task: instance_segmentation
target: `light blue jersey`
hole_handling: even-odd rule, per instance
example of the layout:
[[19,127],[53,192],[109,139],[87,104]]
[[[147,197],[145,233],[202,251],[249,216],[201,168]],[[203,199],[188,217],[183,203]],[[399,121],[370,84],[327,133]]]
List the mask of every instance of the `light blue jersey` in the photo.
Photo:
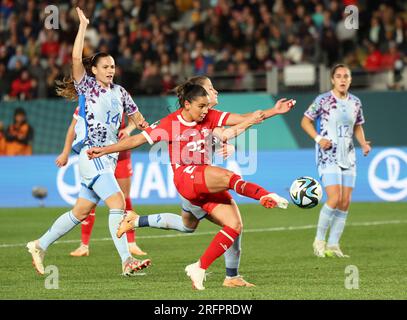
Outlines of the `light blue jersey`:
[[79,171],[82,187],[79,196],[97,204],[100,199],[104,200],[115,193],[120,192],[120,188],[114,176],[118,155],[118,153],[107,155],[94,159],[89,159],[86,152],[91,146],[104,146],[115,144],[118,140],[118,134],[124,114],[131,115],[138,111],[138,108],[126,90],[120,86],[112,83],[109,88],[103,88],[97,83],[96,79],[85,74],[79,83],[75,83],[75,88],[79,97],[79,110],[76,119],[75,131],[76,137],[72,147],[75,152],[79,154]]
[[356,163],[355,151],[353,141],[353,136],[354,126],[363,124],[364,120],[361,102],[359,98],[349,93],[346,99],[340,99],[334,95],[331,90],[318,96],[305,112],[304,115],[316,122],[317,132],[324,138],[332,141],[332,147],[328,150],[324,150],[317,145],[317,166],[322,169],[332,166],[338,166],[343,169],[350,169],[355,167]]
[[[138,108],[129,94],[124,88],[116,84],[111,84],[109,88],[103,88],[97,83],[96,79],[85,74],[80,82],[75,84],[75,88],[80,97],[79,102],[79,106],[78,121],[75,127],[76,139],[73,144],[73,148],[75,152],[80,153],[80,149],[85,145],[90,146],[105,146],[115,144],[118,140],[118,134],[124,111],[127,115],[131,115],[138,111]],[[117,160],[118,153],[110,155]]]

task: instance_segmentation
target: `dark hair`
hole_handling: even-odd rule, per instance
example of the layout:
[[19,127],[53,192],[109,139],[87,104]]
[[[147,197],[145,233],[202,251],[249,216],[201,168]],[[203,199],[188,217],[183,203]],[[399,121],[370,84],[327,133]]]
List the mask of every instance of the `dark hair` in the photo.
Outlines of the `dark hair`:
[[26,112],[25,109],[21,108],[23,107],[19,107],[15,109],[14,113],[14,117],[17,115],[22,115],[26,116]]
[[336,64],[331,70],[331,78],[333,78],[335,73],[338,68],[347,68],[350,72],[350,68],[345,64],[341,64],[343,63],[339,64]]
[[[61,81],[56,79],[56,93],[60,96],[73,101],[77,100],[78,95],[74,86],[74,82],[72,76],[65,78]],[[92,67],[96,66],[101,58],[107,57],[111,56],[108,54],[103,52],[99,52],[92,56],[83,58],[82,62],[86,72],[90,76],[94,76],[92,71]]]
[[199,85],[203,86],[204,82],[207,80],[209,80],[210,79],[206,76],[200,75],[202,76],[195,76],[188,79],[187,82],[191,82],[190,83]]
[[21,107],[17,107],[14,111],[13,122],[15,121],[17,116],[19,115],[23,115],[25,119],[24,119],[23,123],[26,123],[27,121],[26,117],[27,118],[25,109],[24,109]]
[[201,97],[209,95],[208,94],[206,90],[200,85],[192,83],[188,81],[176,87],[174,90],[178,98],[178,102],[181,109],[185,106],[185,101],[191,102],[196,99],[194,98]]

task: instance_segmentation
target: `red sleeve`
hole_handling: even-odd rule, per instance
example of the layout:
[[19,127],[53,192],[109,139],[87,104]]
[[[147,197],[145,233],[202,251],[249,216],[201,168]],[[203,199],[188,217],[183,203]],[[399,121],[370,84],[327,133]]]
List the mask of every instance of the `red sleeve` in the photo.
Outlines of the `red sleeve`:
[[77,106],[74,112],[73,117],[76,121],[78,119],[79,107],[80,106]]
[[230,113],[228,112],[224,112],[216,110],[210,109],[207,116],[212,128],[221,127],[225,125],[227,120],[230,115]]
[[150,126],[145,129],[142,133],[146,138],[149,143],[151,145],[157,142],[162,141],[172,141],[172,122],[170,118],[165,118],[161,120],[154,123]]

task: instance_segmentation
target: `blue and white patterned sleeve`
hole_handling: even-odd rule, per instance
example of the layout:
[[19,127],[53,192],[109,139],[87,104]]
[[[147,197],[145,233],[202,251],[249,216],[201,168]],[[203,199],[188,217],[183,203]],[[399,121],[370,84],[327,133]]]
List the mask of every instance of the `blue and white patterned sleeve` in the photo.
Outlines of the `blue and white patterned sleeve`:
[[83,95],[87,96],[87,95],[92,87],[93,88],[95,85],[95,78],[88,76],[85,72],[84,75],[80,81],[78,82],[77,83],[74,79],[74,85],[78,95]]
[[312,120],[314,120],[319,117],[321,110],[321,105],[319,97],[319,95],[312,103],[305,112],[304,115]]
[[129,116],[139,111],[138,108],[138,107],[130,95],[125,89],[121,87],[120,89],[122,98],[122,101],[124,108],[125,113]]
[[358,113],[357,113],[355,125],[361,125],[366,122],[365,121],[363,113],[362,105],[360,100],[359,99],[356,103],[359,108],[358,109]]

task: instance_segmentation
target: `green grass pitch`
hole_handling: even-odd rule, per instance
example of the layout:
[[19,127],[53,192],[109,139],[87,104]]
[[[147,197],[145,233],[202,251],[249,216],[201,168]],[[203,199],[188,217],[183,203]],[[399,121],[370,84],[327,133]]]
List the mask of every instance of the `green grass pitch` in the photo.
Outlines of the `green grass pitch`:
[[[291,205],[288,210],[267,210],[257,205],[240,205],[244,226],[240,272],[248,280],[256,284],[256,288],[222,288],[224,276],[224,258],[220,258],[211,266],[205,284],[206,290],[199,292],[191,289],[191,284],[184,271],[185,266],[197,260],[209,243],[219,228],[203,220],[194,235],[184,235],[177,232],[146,228],[137,230],[138,243],[149,255],[153,262],[146,274],[129,278],[121,276],[120,260],[109,237],[107,222],[107,208],[98,208],[90,246],[90,257],[72,258],[68,253],[79,245],[80,226],[51,246],[46,255],[45,264],[57,266],[59,274],[59,289],[45,289],[46,276],[39,276],[33,269],[30,256],[25,247],[25,242],[39,237],[65,209],[57,208],[0,209],[0,299],[220,299],[407,299],[407,275],[407,203],[353,203],[341,245],[344,252],[350,255],[350,259],[328,258],[316,258],[312,253],[312,246],[319,209],[301,210]],[[350,265],[356,266],[359,273],[359,289],[345,289],[345,268]],[[162,212],[179,212],[179,206],[139,206],[138,211],[143,214]]]

